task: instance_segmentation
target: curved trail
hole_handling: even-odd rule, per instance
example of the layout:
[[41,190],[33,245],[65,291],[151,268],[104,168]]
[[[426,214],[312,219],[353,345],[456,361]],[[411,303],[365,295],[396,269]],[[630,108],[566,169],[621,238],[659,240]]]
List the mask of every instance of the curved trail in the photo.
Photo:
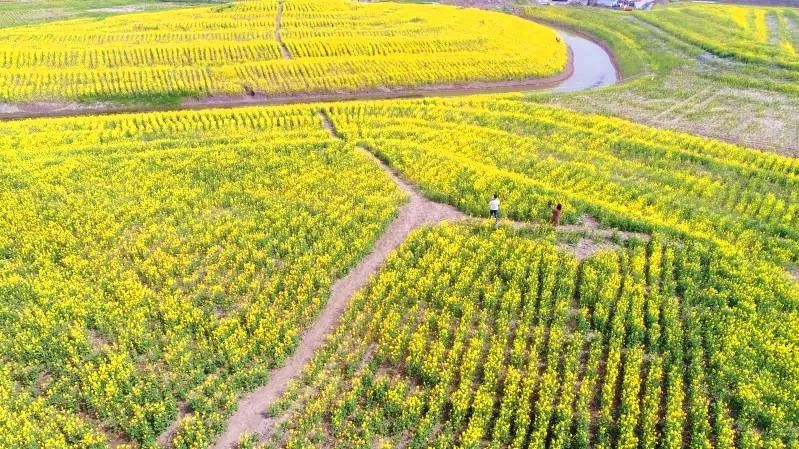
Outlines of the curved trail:
[[[471,82],[463,84],[429,85],[412,88],[377,88],[348,93],[330,93],[271,96],[252,91],[250,95],[232,96],[214,96],[185,99],[177,106],[161,105],[125,105],[105,103],[49,102],[22,104],[0,104],[0,120],[11,120],[47,117],[63,117],[164,111],[232,108],[250,106],[299,104],[308,103],[453,96],[474,94],[507,93],[549,89],[562,93],[580,91],[600,87],[619,82],[620,74],[615,65],[613,55],[602,45],[590,39],[559,29],[555,29],[569,47],[569,59],[563,73],[547,78],[489,82]],[[285,46],[281,45],[281,53],[284,58],[291,58]],[[276,23],[276,33],[281,25]]]
[[[213,445],[213,449],[232,449],[244,433],[257,433],[261,441],[270,436],[277,422],[266,414],[269,407],[288,387],[290,381],[300,375],[306,363],[310,361],[316,350],[324,344],[328,335],[334,330],[336,322],[345,309],[350,298],[367,284],[373,274],[377,273],[389,254],[407,239],[410,232],[422,226],[436,224],[446,221],[460,221],[477,218],[470,217],[449,205],[435,202],[425,197],[413,186],[398,176],[394,170],[365,149],[357,147],[359,151],[371,158],[390,176],[395,184],[408,195],[409,199],[399,210],[398,215],[375,244],[372,252],[345,276],[334,283],[329,299],[316,320],[304,333],[298,346],[282,367],[274,369],[270,374],[267,383],[239,400],[237,411],[229,418],[224,432]],[[584,232],[600,238],[609,238],[616,236],[623,240],[635,237],[645,240],[650,239],[647,234],[596,229],[592,226],[565,225],[557,229],[566,232]],[[323,125],[333,139],[341,139],[327,115],[320,110],[319,115]],[[542,226],[532,223],[504,221],[516,228],[528,226]]]

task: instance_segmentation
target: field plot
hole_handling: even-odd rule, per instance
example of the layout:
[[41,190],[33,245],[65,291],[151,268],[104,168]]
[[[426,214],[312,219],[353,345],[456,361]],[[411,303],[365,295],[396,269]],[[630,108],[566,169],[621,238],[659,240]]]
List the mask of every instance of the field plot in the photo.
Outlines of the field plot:
[[600,252],[579,263],[547,241],[504,230],[448,225],[416,233],[388,262],[386,268],[351,304],[336,335],[272,412],[284,422],[265,447],[406,448],[680,448],[789,447],[797,442],[797,354],[788,355],[797,342],[797,291],[738,259],[726,257],[699,243],[669,243],[656,238],[648,244],[632,243],[625,250]]
[[217,6],[109,17],[101,20],[83,19],[55,22],[44,25],[4,29],[0,35],[0,100],[7,103],[53,100],[79,100],[176,101],[184,97],[255,94],[282,95],[353,91],[486,81],[517,80],[547,77],[560,73],[567,64],[567,49],[551,29],[507,15],[442,6],[383,4],[363,4],[342,0],[257,0]]
[[[22,1],[10,0],[0,1],[0,27],[7,27],[34,24],[63,19],[87,16],[98,17],[106,15],[139,11],[171,8],[179,5],[184,8],[191,3],[186,2],[176,3],[161,1],[133,0],[26,0]],[[208,0],[197,0],[199,2]]]
[[670,33],[697,45],[710,52],[723,57],[732,57],[747,62],[772,64],[794,70],[799,69],[799,55],[795,46],[799,40],[799,30],[796,26],[797,13],[795,9],[787,8],[758,8],[737,6],[705,5],[692,5],[688,7],[674,7],[657,9],[648,14],[639,14],[641,19]]
[[332,282],[363,257],[396,211],[404,196],[372,161],[326,134],[313,110],[287,108],[209,112],[184,112],[0,123],[0,332],[0,448],[106,447],[107,442],[150,443],[185,411],[190,414],[178,424],[175,447],[204,447],[219,429],[241,392],[262,383],[268,371],[292,352],[300,331],[312,321],[327,299]]
[[[790,54],[797,44],[796,11],[790,8],[759,8],[735,6],[687,4],[680,6],[658,7],[651,11],[628,13],[592,8],[524,8],[524,15],[581,30],[603,40],[613,51],[628,82],[605,89],[583,92],[568,96],[539,94],[531,96],[537,101],[568,107],[579,111],[613,115],[644,123],[722,139],[788,155],[799,156],[799,71],[789,67],[796,58]],[[748,53],[759,54],[760,58],[748,57]],[[764,43],[763,32],[769,36]]]
[[474,215],[485,215],[486,194],[497,191],[505,201],[505,214],[510,218],[527,221],[547,221],[550,203],[559,202],[566,206],[565,221],[574,223],[585,212],[598,218],[604,225],[627,230],[655,231],[716,241],[729,248],[737,247],[784,265],[799,262],[799,160],[762,153],[715,141],[598,116],[587,115],[527,103],[514,96],[351,104],[330,107],[336,128],[350,140],[364,145],[422,188],[429,196],[454,205]]

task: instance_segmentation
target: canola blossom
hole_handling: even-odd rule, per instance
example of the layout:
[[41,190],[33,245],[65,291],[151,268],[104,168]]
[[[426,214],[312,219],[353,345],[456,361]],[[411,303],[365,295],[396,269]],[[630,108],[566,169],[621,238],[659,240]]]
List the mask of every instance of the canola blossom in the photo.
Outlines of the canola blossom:
[[351,92],[367,89],[406,87],[547,77],[563,71],[567,61],[566,46],[551,29],[516,17],[479,10],[425,5],[365,4],[344,0],[260,0],[166,11],[129,14],[101,19],[77,19],[32,26],[4,28],[0,38],[0,101],[13,102],[60,99],[82,100],[128,98],[240,95],[257,92],[269,95]]
[[280,108],[206,112],[185,112],[9,122],[0,124],[0,439],[0,448],[105,448],[111,439],[147,445],[178,417],[178,410],[191,411],[180,423],[175,447],[205,447],[243,392],[263,382],[269,370],[291,353],[301,331],[314,319],[328,297],[331,283],[367,253],[404,198],[400,192],[372,161],[326,134],[313,110]]
[[796,353],[790,354],[797,342],[799,292],[773,276],[775,271],[736,257],[726,256],[699,241],[677,242],[657,236],[647,244],[632,240],[625,248],[603,250],[580,262],[545,239],[507,229],[450,225],[418,231],[390,258],[385,269],[351,304],[334,336],[271,412],[287,422],[263,447],[305,448],[309,447],[508,448],[735,448],[792,447],[797,443],[799,415]]

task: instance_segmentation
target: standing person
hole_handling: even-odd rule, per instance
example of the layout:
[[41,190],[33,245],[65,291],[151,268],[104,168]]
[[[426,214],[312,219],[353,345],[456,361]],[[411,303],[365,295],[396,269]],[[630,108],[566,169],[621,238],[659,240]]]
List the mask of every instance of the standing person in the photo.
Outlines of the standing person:
[[495,193],[492,200],[489,201],[490,217],[494,218],[496,224],[499,220],[499,213],[500,201],[497,194]]
[[556,227],[560,225],[560,223],[562,212],[562,206],[559,202],[552,210],[552,216],[550,222],[552,225]]

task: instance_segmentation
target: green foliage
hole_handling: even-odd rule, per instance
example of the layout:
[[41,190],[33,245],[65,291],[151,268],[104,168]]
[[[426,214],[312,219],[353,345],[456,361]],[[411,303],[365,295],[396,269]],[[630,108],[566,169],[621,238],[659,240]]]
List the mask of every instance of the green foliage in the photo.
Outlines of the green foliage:
[[[530,100],[564,106],[583,112],[620,116],[639,122],[710,136],[784,154],[799,155],[796,130],[799,126],[799,72],[790,65],[798,60],[794,50],[799,49],[799,22],[795,10],[788,8],[760,8],[699,4],[684,2],[677,6],[658,5],[651,11],[626,12],[599,8],[524,7],[522,11],[528,17],[587,34],[603,42],[615,54],[625,82],[614,86],[565,95],[542,92],[527,94]],[[743,12],[742,22],[745,28],[730,19],[735,11]],[[764,31],[769,39],[762,40]]]
[[[128,7],[138,11],[167,9],[176,7],[174,0],[169,1],[147,0],[27,0],[18,2],[13,1],[7,2],[0,2],[0,27],[28,25],[70,18],[87,17],[102,17],[124,12]],[[201,3],[201,1],[190,0],[192,1],[181,1],[182,5]]]
[[795,16],[795,11],[789,8],[773,8],[720,5],[699,5],[659,8],[647,14],[640,14],[641,19],[705,50],[722,57],[729,57],[746,62],[776,66],[791,70],[799,70],[799,53],[795,47],[799,39],[799,33],[792,21]]

